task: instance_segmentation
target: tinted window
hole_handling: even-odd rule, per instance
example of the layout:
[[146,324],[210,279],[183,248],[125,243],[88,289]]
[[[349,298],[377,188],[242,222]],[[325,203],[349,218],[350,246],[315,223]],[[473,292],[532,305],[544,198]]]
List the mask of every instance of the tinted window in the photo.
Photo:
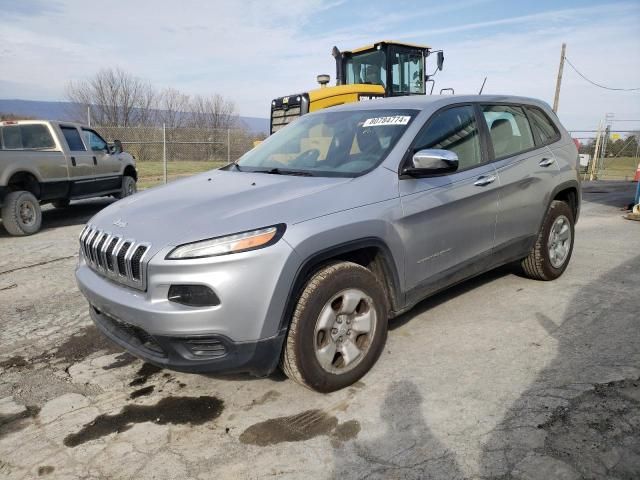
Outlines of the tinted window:
[[452,151],[457,154],[459,162],[459,171],[482,163],[482,157],[478,131],[473,106],[461,106],[448,109],[437,114],[427,123],[427,127],[416,138],[416,149],[440,149]]
[[83,133],[85,140],[85,144],[89,145],[92,151],[103,151],[107,150],[107,143],[95,132],[87,129],[83,129]]
[[55,148],[55,143],[48,129],[45,125],[37,124],[32,125],[20,125],[6,126],[1,128],[2,134],[2,140],[3,148],[8,149],[44,149]]
[[66,140],[69,147],[70,151],[86,151],[85,147],[78,131],[75,127],[61,127],[62,132]]
[[533,129],[542,144],[550,143],[559,137],[559,133],[552,121],[548,117],[544,112],[536,108],[529,107],[527,108]]
[[489,129],[494,151],[495,157],[500,158],[513,155],[523,151],[534,147],[534,142],[529,123],[523,109],[520,107],[499,105],[484,105],[482,108],[487,125]]

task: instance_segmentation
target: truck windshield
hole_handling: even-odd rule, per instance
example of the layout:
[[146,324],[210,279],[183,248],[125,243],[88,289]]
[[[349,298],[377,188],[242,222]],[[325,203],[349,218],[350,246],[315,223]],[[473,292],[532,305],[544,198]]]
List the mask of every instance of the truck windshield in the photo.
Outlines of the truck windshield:
[[415,110],[379,110],[323,112],[306,115],[276,133],[242,157],[234,164],[239,170],[244,171],[300,175],[354,177],[365,173],[378,166],[394,146],[416,114]]
[[369,84],[386,86],[386,56],[384,50],[375,50],[370,52],[355,54],[345,60],[345,72],[346,84]]

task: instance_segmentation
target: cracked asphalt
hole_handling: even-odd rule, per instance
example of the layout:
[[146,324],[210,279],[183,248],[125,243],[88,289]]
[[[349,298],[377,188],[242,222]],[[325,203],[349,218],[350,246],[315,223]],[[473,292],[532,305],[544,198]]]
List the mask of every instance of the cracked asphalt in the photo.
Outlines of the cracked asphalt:
[[159,369],[141,362],[106,341],[91,324],[86,303],[76,288],[73,275],[77,252],[77,237],[85,221],[111,201],[99,200],[80,202],[63,211],[45,210],[42,233],[27,238],[11,238],[0,228],[0,476],[12,479],[52,478],[77,479],[395,478],[569,479],[589,478],[640,479],[640,222],[624,220],[620,208],[632,200],[634,183],[601,182],[585,186],[582,214],[576,229],[576,245],[571,263],[563,278],[548,283],[527,280],[510,266],[485,274],[425,301],[392,323],[386,350],[373,370],[354,386],[325,396],[308,391],[277,373],[269,377],[189,375]]

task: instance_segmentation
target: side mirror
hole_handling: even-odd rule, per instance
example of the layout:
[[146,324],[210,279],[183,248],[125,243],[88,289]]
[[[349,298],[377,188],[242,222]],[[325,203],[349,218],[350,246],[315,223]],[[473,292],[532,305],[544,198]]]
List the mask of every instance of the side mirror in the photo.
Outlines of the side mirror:
[[443,51],[439,51],[437,54],[437,66],[438,70],[442,71],[443,67],[444,59],[444,55]]
[[458,157],[456,153],[447,150],[435,149],[426,149],[415,152],[411,160],[411,166],[405,169],[403,173],[410,176],[417,177],[437,176],[453,172],[458,169]]
[[120,140],[114,140],[113,144],[113,152],[114,154],[118,154],[123,152],[123,148],[122,144]]

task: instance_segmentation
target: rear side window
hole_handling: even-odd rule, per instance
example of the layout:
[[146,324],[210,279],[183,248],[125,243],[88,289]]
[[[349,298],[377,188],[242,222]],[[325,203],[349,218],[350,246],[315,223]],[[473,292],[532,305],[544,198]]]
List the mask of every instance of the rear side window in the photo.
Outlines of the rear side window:
[[32,150],[37,149],[49,149],[55,147],[55,143],[48,128],[44,125],[38,124],[30,125],[13,125],[0,127],[0,131],[2,139],[0,143],[3,149],[21,150],[26,149]]
[[534,148],[535,144],[530,126],[524,111],[521,107],[507,105],[482,105],[482,109],[489,131],[496,159],[515,155],[521,152]]
[[73,127],[69,127],[61,126],[61,129],[64,136],[69,147],[70,151],[87,151],[83,143],[77,128]]
[[531,121],[531,125],[534,132],[538,138],[540,144],[544,145],[552,142],[558,139],[561,135],[549,117],[540,109],[532,107],[526,107]]
[[447,109],[436,114],[429,121],[426,128],[419,133],[415,141],[416,149],[441,149],[451,151],[457,154],[459,163],[459,170],[471,168],[483,163],[479,137],[479,133],[473,106],[461,106]]

